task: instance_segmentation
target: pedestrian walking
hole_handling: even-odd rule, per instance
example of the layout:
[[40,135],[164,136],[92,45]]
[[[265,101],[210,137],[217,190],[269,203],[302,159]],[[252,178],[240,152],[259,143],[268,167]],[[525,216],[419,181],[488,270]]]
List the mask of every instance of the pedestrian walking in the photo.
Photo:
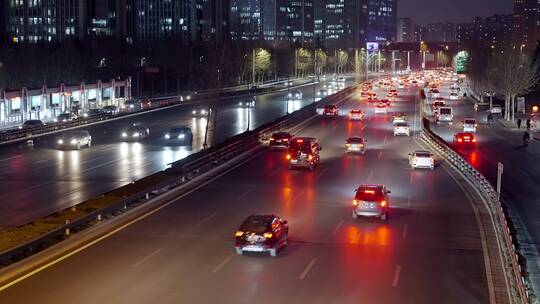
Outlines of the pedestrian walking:
[[518,118],[517,123],[518,129],[520,129],[521,128],[521,124],[522,122],[520,118]]
[[529,130],[531,127],[531,120],[529,119],[527,119],[526,124],[527,129]]

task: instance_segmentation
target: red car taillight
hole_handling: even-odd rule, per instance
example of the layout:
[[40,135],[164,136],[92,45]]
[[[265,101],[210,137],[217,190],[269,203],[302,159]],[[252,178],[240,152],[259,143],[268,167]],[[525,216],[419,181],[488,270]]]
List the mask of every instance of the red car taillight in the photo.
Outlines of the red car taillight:
[[383,200],[383,201],[380,202],[380,206],[383,207],[385,207],[387,204],[387,202]]
[[353,201],[353,206],[358,206],[359,205],[359,201],[355,199]]
[[287,154],[286,157],[287,160],[290,160],[291,159],[291,155],[289,154]]

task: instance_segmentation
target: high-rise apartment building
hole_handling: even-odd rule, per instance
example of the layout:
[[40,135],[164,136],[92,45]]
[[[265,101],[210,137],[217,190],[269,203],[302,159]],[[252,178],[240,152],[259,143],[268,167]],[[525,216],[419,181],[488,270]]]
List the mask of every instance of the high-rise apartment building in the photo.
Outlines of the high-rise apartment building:
[[438,23],[431,23],[427,25],[427,36],[424,41],[435,42],[455,42],[456,37],[456,31],[454,23],[444,23],[440,22]]
[[460,48],[466,48],[472,46],[480,46],[485,48],[498,49],[503,49],[509,45],[512,39],[513,20],[514,20],[512,15],[495,15],[486,18],[478,17],[474,18],[471,23],[464,23],[458,24],[457,29],[456,39]]
[[400,18],[398,23],[397,42],[413,42],[414,40],[414,28],[415,26],[411,18]]
[[512,34],[514,46],[519,47],[523,46],[527,49],[531,50],[535,48],[540,37],[540,0],[514,0],[514,9]]

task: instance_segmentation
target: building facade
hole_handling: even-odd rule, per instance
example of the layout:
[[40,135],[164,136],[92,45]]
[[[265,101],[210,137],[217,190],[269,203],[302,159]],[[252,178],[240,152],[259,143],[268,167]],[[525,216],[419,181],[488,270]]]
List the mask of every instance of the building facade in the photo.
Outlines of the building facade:
[[414,40],[414,28],[415,26],[411,18],[400,18],[398,23],[397,42],[413,42]]
[[364,1],[352,0],[319,0],[314,2],[315,8],[315,32],[316,40],[323,46],[330,48],[353,48],[364,47],[367,40],[366,34],[367,24],[367,6]]
[[396,41],[397,31],[397,0],[367,0],[367,16],[368,20],[367,25],[367,41],[392,42]]
[[474,18],[471,23],[464,23],[458,24],[456,32],[456,39],[460,48],[466,48],[472,45],[479,46],[486,48],[497,49],[503,49],[512,43],[514,15],[494,15],[486,18],[478,17]]
[[437,23],[431,23],[426,26],[427,31],[425,41],[434,42],[455,42],[456,38],[456,29],[454,23],[444,23],[441,22]]
[[523,47],[529,50],[534,50],[540,38],[540,0],[514,0],[514,10],[512,26],[512,42],[515,47]]

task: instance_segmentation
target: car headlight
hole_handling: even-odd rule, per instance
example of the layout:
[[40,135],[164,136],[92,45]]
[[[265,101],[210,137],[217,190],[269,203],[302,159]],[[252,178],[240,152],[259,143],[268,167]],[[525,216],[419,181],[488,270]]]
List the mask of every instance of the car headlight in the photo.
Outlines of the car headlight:
[[188,100],[192,99],[190,98],[192,97],[188,95],[186,98]]
[[180,134],[179,136],[178,134],[178,139],[184,139],[185,138],[185,134]]
[[207,113],[207,111],[205,110],[201,110],[201,115],[206,115]]
[[128,107],[130,108],[134,108],[134,105],[133,104]]
[[131,136],[135,137],[139,137],[140,135],[140,133],[135,133]]
[[84,117],[88,117],[88,113],[84,113],[83,116]]
[[166,139],[170,139],[170,135],[169,134],[165,134],[165,137]]
[[70,143],[73,145],[77,144],[79,142],[75,139],[71,139]]
[[122,137],[127,137],[127,133],[125,132],[123,132],[122,135]]
[[290,97],[293,95],[290,93],[287,95]]
[[63,139],[59,139],[58,141],[58,145],[59,143],[60,145],[64,143]]
[[196,110],[193,110],[192,113],[194,116],[196,114]]
[[239,102],[238,105],[241,106],[244,104],[241,102]]

